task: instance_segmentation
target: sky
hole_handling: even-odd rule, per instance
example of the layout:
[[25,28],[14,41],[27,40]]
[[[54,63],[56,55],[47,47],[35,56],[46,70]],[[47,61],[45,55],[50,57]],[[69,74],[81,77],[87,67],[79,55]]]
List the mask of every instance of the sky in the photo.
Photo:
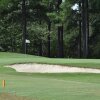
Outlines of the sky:
[[64,2],[66,0],[61,0]]
[[[73,10],[78,10],[79,7],[78,4],[76,4],[71,7]],[[65,0],[62,0],[63,3]]]
[[78,4],[76,4],[71,7],[73,10],[78,10],[79,7]]

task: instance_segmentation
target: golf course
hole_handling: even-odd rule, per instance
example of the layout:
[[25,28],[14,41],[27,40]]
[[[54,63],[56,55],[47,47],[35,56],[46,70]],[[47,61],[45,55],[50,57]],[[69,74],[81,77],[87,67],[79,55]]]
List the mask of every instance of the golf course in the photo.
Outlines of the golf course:
[[4,67],[8,65],[18,64],[33,63],[42,64],[59,65],[83,68],[91,68],[100,69],[100,60],[98,59],[65,59],[49,58],[36,56],[13,53],[10,53],[0,52],[0,83],[2,83],[2,80],[6,80],[6,84],[4,88],[3,89],[2,84],[0,86],[0,100],[99,100],[100,96],[100,74],[86,73],[32,73],[18,72],[12,68]]
[[100,100],[100,0],[0,0],[0,100]]

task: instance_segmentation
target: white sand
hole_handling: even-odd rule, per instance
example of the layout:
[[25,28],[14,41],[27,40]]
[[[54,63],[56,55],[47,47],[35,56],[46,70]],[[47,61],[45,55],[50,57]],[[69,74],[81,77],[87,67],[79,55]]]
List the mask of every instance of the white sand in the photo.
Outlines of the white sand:
[[85,68],[71,67],[66,66],[54,65],[40,64],[17,64],[8,66],[5,67],[10,67],[14,69],[18,72],[22,72],[37,73],[100,73],[100,70],[99,69]]

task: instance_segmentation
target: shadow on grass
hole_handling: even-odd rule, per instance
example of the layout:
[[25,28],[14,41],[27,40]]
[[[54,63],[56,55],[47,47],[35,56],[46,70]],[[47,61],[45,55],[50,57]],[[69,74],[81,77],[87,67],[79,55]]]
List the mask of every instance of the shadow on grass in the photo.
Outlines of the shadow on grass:
[[30,99],[26,97],[21,97],[14,95],[13,95],[9,93],[0,93],[0,100],[37,100],[35,99]]

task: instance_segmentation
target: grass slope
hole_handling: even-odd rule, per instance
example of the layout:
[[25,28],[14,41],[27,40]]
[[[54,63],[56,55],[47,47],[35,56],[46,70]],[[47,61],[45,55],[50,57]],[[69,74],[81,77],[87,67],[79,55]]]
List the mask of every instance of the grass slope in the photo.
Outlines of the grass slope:
[[[0,83],[4,78],[6,81],[6,87],[4,90],[0,84],[0,93],[5,92],[9,93],[13,95],[16,93],[16,95],[21,96],[26,96],[30,98],[34,98],[37,100],[99,100],[100,98],[100,74],[78,74],[80,73],[74,74],[66,74],[68,73],[62,74],[38,74],[26,73],[18,73],[14,70],[10,68],[5,68],[2,66],[15,63],[18,63],[30,62],[43,63],[55,64],[68,65],[72,65],[70,66],[76,65],[80,66],[81,65],[85,67],[87,67],[100,68],[100,60],[92,59],[87,60],[85,59],[80,59],[82,60],[76,59],[52,59],[43,57],[39,57],[35,56],[9,53],[0,53]],[[7,100],[11,100],[11,97],[8,96]],[[19,100],[21,99],[16,99],[16,97],[15,96],[13,100]],[[0,95],[0,100],[4,100],[2,99],[1,98],[2,96]]]
[[1,67],[3,65],[9,64],[20,63],[27,63],[28,62],[37,63],[52,64],[66,65],[71,66],[84,67],[99,68],[100,68],[100,59],[61,59],[51,58],[41,57],[29,55],[20,54],[14,53],[7,53],[1,52],[0,55],[0,63]]

